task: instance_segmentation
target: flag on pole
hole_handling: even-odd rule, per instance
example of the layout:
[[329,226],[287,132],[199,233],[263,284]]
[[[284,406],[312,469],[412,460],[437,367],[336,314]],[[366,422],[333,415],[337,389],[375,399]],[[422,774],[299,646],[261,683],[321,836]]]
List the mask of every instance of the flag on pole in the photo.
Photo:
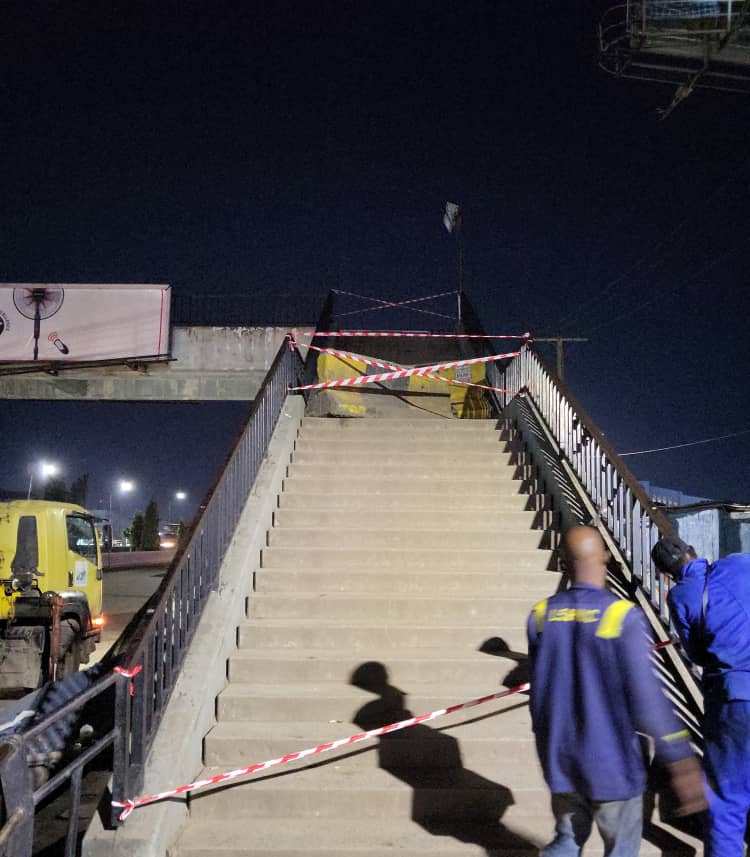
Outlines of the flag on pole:
[[459,205],[451,202],[446,202],[445,212],[443,218],[444,225],[448,232],[453,232],[460,227],[461,219],[461,213]]

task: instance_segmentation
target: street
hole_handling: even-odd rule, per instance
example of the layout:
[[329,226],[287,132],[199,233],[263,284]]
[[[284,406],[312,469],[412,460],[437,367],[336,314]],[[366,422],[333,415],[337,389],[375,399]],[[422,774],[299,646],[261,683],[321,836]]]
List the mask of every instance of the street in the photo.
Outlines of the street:
[[104,576],[103,612],[105,620],[100,643],[91,657],[88,666],[101,660],[111,646],[117,639],[132,617],[158,587],[165,573],[165,568],[152,567],[146,568],[105,571]]

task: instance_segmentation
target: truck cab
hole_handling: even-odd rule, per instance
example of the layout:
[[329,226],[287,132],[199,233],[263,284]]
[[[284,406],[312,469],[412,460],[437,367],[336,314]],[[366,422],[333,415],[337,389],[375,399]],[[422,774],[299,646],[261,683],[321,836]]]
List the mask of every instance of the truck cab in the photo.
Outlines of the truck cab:
[[0,675],[0,690],[35,688],[47,680],[55,680],[77,670],[81,662],[86,662],[100,636],[103,588],[101,547],[93,516],[81,507],[74,504],[35,500],[0,502],[0,649],[3,665]]

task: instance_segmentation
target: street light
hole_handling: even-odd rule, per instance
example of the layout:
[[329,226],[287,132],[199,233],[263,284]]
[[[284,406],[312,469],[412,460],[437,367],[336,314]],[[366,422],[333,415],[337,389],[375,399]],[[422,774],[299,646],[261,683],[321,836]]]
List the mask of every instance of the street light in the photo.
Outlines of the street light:
[[[182,490],[177,490],[174,495],[174,499],[178,501],[183,501],[187,499],[187,493]],[[170,498],[168,505],[168,516],[171,523],[172,513],[172,498]]]
[[[120,495],[124,495],[130,493],[135,490],[135,484],[132,480],[124,479],[120,479],[117,484],[117,493]],[[109,516],[110,524],[112,527],[114,537],[115,530],[113,518],[113,502],[112,500],[113,496],[112,491],[110,491],[109,500]]]
[[35,469],[37,469],[41,480],[45,480],[56,475],[60,472],[60,468],[54,463],[44,461],[40,461],[36,465],[32,465],[30,471],[30,475],[27,496],[27,500],[31,499],[33,480]]

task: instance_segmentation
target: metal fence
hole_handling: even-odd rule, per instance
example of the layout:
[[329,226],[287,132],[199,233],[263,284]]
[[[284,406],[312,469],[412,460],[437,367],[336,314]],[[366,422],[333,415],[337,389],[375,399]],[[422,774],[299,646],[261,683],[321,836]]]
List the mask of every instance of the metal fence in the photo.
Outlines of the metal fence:
[[666,601],[667,581],[652,565],[651,550],[660,536],[675,533],[672,524],[662,512],[652,506],[647,494],[616,452],[567,388],[550,370],[532,348],[526,347],[504,370],[491,364],[489,372],[490,383],[509,392],[498,394],[501,408],[522,391],[530,396],[559,447],[560,453],[569,464],[596,508],[600,519],[616,542],[631,571],[666,625],[669,620]]
[[[123,800],[142,789],[145,761],[209,594],[218,587],[221,564],[266,453],[290,387],[303,383],[306,368],[298,352],[283,343],[251,407],[248,419],[218,478],[208,494],[182,548],[176,554],[158,590],[126,629],[111,657],[121,668],[133,674],[132,683],[112,671],[27,731],[0,742],[0,781],[5,804],[5,818],[0,837],[0,853],[5,857],[28,857],[31,853],[35,807],[69,780],[71,809],[65,857],[76,855],[82,774],[84,766],[103,752],[114,751],[112,800]],[[36,737],[61,727],[63,721],[93,702],[107,712],[104,734],[89,748],[64,764],[49,782],[34,792],[26,762]]]
[[[666,625],[669,620],[666,601],[669,581],[655,570],[649,553],[660,536],[675,533],[672,523],[661,511],[653,507],[646,492],[565,384],[556,376],[532,347],[525,346],[518,357],[507,364],[489,363],[487,370],[488,384],[509,392],[492,394],[500,414],[513,398],[523,391],[529,395],[558,446],[560,457],[567,461],[595,506],[600,518],[621,550],[633,575]],[[485,333],[481,321],[469,298],[463,294],[463,328],[466,332]],[[483,353],[489,352],[489,346],[481,344],[477,349]]]

